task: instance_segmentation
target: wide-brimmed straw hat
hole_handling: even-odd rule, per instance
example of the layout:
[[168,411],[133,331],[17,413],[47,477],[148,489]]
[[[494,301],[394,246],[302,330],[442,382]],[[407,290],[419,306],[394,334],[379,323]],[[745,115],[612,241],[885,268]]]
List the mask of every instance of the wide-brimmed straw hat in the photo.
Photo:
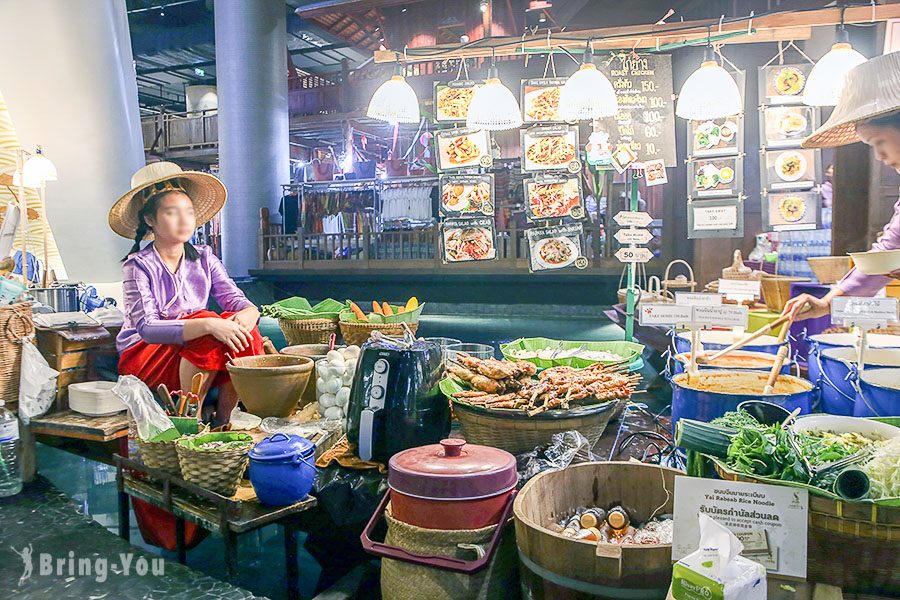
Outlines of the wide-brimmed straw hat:
[[805,148],[819,148],[834,147],[860,141],[856,128],[869,120],[895,112],[900,111],[900,52],[895,52],[876,57],[854,68],[849,72],[838,103],[827,121],[801,144]]
[[[109,212],[109,226],[119,235],[133,240],[139,224],[138,213],[152,194],[169,189],[184,191],[192,200],[198,227],[208,222],[219,212],[226,202],[227,193],[224,184],[216,177],[208,173],[182,170],[177,164],[170,162],[155,162],[142,167],[131,178],[131,189],[117,200]],[[152,233],[148,233],[144,239],[152,239]]]

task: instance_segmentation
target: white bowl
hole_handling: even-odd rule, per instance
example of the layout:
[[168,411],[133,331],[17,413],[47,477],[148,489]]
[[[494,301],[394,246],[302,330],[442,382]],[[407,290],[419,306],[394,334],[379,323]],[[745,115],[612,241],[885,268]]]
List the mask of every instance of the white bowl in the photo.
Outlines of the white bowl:
[[70,384],[68,390],[68,400],[70,409],[76,412],[90,416],[102,416],[115,414],[126,409],[124,403],[116,396],[111,391],[117,382],[99,381]]
[[820,414],[803,416],[798,418],[793,426],[794,431],[830,431],[836,433],[844,433],[853,432],[868,436],[874,435],[887,439],[900,436],[900,428],[878,421],[863,418]]
[[900,249],[896,250],[876,251],[865,252],[850,253],[856,267],[863,273],[867,275],[887,275],[895,271],[900,270]]

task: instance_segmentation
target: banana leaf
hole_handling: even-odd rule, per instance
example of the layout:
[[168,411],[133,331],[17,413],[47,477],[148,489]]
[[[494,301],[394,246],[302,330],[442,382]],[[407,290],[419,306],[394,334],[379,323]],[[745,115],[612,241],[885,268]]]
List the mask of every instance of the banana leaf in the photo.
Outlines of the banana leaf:
[[[590,342],[586,341],[562,341],[539,337],[537,338],[521,338],[500,346],[501,353],[507,360],[526,360],[543,369],[559,366],[568,366],[576,368],[583,368],[599,362],[605,364],[616,364],[633,363],[642,353],[645,346],[633,342],[621,341]],[[568,350],[582,349],[589,351],[604,351],[620,356],[618,360],[594,360],[578,357],[556,358],[550,359],[537,357],[525,359],[516,358],[512,355],[516,351],[523,351],[538,352],[546,348],[557,349],[561,352]]]

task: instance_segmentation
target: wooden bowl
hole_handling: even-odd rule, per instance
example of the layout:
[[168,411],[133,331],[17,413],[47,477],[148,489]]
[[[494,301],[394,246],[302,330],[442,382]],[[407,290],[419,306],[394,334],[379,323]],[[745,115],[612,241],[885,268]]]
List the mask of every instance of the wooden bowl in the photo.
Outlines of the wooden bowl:
[[234,358],[226,365],[240,400],[244,403],[248,412],[262,418],[269,417],[288,417],[297,409],[312,372],[315,361],[307,357],[282,355],[278,354]]

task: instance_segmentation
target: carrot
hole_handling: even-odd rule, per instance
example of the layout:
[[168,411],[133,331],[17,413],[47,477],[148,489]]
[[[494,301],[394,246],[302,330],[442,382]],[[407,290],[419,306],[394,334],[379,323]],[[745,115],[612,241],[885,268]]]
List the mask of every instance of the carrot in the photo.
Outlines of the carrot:
[[383,316],[384,314],[380,304],[376,301],[373,301],[372,304],[374,313]]
[[359,322],[368,322],[368,318],[363,312],[357,304],[350,302],[350,308],[354,313]]
[[394,313],[391,306],[386,302],[384,302],[383,305],[383,315],[386,316],[392,316]]

